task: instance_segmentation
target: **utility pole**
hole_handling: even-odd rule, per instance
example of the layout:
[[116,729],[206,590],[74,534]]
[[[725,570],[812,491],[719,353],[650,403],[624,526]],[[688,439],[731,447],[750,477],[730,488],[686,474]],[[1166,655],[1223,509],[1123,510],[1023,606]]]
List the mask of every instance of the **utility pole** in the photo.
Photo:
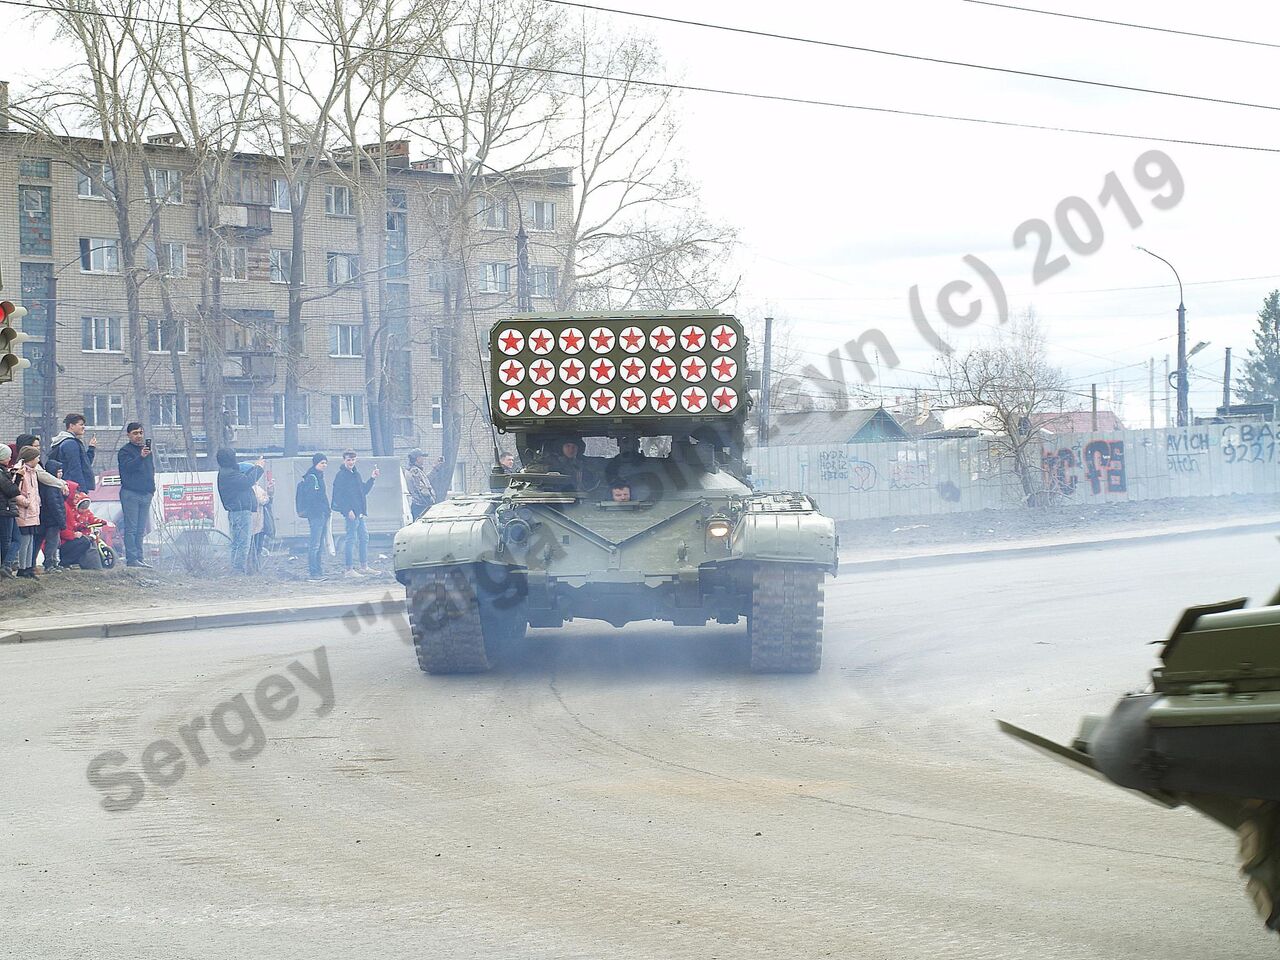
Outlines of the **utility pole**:
[[523,220],[523,210],[519,207],[520,220],[516,238],[517,274],[517,309],[521,312],[532,312],[531,293],[529,279],[529,266],[527,242],[527,236]]
[[1155,359],[1153,357],[1149,359],[1149,418],[1150,428],[1154,430],[1156,428],[1155,415],[1155,395],[1154,391],[1155,373]]
[[1164,417],[1166,430],[1171,425],[1170,410],[1170,357],[1166,354],[1164,361]]
[[46,438],[52,438],[57,431],[57,343],[57,302],[56,292],[57,276],[49,278],[47,289],[47,299],[45,305],[45,341],[42,353],[43,379],[43,392],[41,408],[42,427]]
[[1225,362],[1223,382],[1223,397],[1222,404],[1224,408],[1224,413],[1229,413],[1230,405],[1231,359],[1232,347],[1226,347],[1225,352]]
[[1091,429],[1094,433],[1098,431],[1098,408],[1097,385],[1095,382],[1091,387]]
[[764,323],[763,368],[761,372],[760,411],[758,425],[757,440],[760,445],[766,445],[770,420],[772,357],[772,329],[773,317],[765,316]]
[[1137,249],[1165,263],[1173,272],[1179,288],[1179,304],[1177,310],[1178,323],[1177,332],[1177,424],[1181,427],[1188,425],[1188,379],[1186,337],[1186,313],[1180,276],[1170,262],[1144,247],[1136,246]]

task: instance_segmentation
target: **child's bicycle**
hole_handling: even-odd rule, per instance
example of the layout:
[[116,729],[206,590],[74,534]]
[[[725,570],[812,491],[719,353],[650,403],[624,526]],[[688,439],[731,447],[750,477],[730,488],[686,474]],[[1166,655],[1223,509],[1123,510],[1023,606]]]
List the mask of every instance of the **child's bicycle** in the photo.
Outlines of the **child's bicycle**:
[[91,542],[91,549],[96,550],[101,560],[102,569],[110,569],[115,564],[115,551],[105,543],[101,536],[101,530],[105,525],[105,521],[89,524],[89,538]]

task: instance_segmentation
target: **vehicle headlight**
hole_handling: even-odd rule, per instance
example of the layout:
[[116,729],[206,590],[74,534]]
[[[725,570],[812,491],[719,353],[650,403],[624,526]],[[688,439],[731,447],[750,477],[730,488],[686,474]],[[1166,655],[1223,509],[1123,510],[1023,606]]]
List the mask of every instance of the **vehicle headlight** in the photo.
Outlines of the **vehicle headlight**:
[[708,535],[717,539],[722,539],[728,537],[733,528],[733,522],[726,516],[719,514],[711,516],[708,520],[706,530]]

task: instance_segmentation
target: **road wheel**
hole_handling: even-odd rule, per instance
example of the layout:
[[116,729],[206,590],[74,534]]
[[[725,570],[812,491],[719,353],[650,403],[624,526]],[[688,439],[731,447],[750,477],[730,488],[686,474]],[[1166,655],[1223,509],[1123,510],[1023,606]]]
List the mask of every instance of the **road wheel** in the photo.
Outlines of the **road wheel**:
[[1280,802],[1258,802],[1251,808],[1251,814],[1239,828],[1240,854],[1243,874],[1247,877],[1247,890],[1261,916],[1269,929],[1280,930]]
[[428,674],[476,673],[489,670],[500,647],[521,637],[526,627],[522,606],[506,595],[510,590],[496,591],[488,587],[488,578],[480,579],[474,563],[427,570],[411,579],[407,589],[409,618],[419,667]]
[[804,564],[759,562],[753,566],[751,606],[748,625],[751,653],[751,669],[756,672],[815,672],[821,667],[823,606],[823,573],[820,568]]

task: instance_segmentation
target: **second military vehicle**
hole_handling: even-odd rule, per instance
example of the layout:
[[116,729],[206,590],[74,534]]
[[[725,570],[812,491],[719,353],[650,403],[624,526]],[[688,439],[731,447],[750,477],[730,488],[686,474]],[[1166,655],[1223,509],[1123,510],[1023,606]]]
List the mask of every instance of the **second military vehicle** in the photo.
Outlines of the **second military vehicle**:
[[[744,456],[744,427],[749,409],[745,335],[736,318],[716,313],[677,311],[658,313],[528,314],[495,324],[491,332],[490,410],[495,429],[513,437],[523,468],[508,475],[495,466],[491,494],[450,498],[398,533],[394,549],[396,576],[405,585],[418,662],[428,674],[486,671],[500,645],[522,636],[527,626],[557,627],[574,618],[597,619],[618,626],[643,619],[683,625],[747,622],[752,670],[810,672],[820,668],[824,577],[837,569],[835,524],[803,493],[756,493],[750,486]],[[610,444],[610,456],[591,455],[601,443]]]
[[1100,777],[1166,807],[1189,806],[1238,834],[1241,862],[1249,893],[1268,928],[1280,931],[1280,605],[1280,594],[1265,607],[1247,608],[1244,598],[1187,609],[1161,651],[1162,665],[1151,673],[1151,689],[1122,698],[1108,717],[1086,717],[1074,742],[1066,747],[1001,721],[1000,729],[1078,770]]

